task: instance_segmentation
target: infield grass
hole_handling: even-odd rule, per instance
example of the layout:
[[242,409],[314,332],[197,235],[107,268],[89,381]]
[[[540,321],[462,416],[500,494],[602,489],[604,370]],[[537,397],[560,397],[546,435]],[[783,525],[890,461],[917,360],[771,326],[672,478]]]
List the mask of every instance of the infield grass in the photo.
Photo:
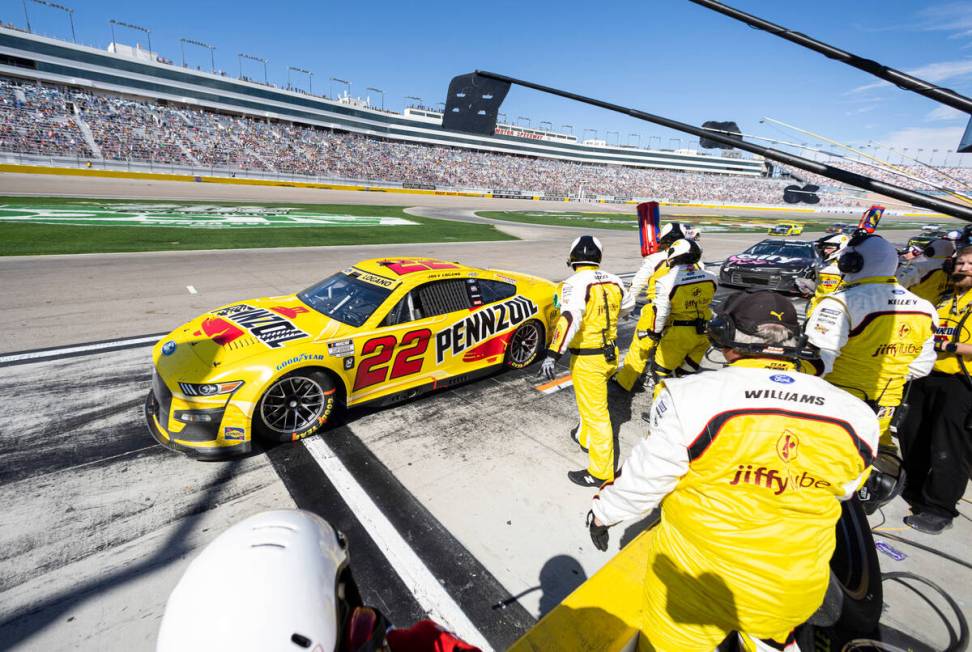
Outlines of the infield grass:
[[161,200],[123,200],[39,197],[0,197],[0,252],[1,256],[253,248],[514,240],[491,225],[417,217],[405,213],[401,207],[321,204],[317,205],[249,202],[192,202]]

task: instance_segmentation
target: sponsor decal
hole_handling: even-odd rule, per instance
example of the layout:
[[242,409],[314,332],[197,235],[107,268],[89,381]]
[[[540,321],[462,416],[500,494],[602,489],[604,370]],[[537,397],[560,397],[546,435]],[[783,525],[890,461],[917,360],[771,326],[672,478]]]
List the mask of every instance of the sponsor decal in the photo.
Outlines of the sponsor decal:
[[777,442],[776,449],[778,455],[783,462],[788,464],[796,459],[798,455],[799,440],[795,434],[788,430],[784,430]]
[[177,344],[171,340],[163,344],[161,351],[163,355],[167,356],[171,355],[175,352]]
[[380,261],[378,264],[382,265],[399,276],[431,270],[459,270],[458,266],[454,264],[436,260],[404,259],[391,259]]
[[318,354],[302,353],[302,354],[289,358],[283,361],[276,366],[274,370],[278,371],[297,363],[309,361],[321,361],[325,358],[323,354]]
[[822,334],[826,334],[830,331],[829,327],[824,326],[819,323],[814,326],[814,330],[819,333]]
[[917,304],[917,299],[889,299],[887,303],[888,305],[899,306],[909,306]]
[[751,484],[755,486],[771,490],[774,495],[780,495],[787,491],[798,491],[802,488],[823,488],[832,486],[828,481],[816,479],[804,470],[801,475],[786,476],[778,470],[764,466],[760,466],[753,470],[753,465],[739,465],[735,474],[728,484],[732,486],[737,486],[741,484]]
[[793,377],[783,374],[774,374],[776,375],[770,376],[770,380],[777,383],[784,384],[791,384],[795,382],[795,380]]
[[199,336],[203,333],[210,338],[217,344],[221,346],[228,344],[243,335],[243,331],[233,324],[228,321],[221,318],[205,318],[201,325],[201,331],[195,331],[194,335]]
[[225,427],[223,433],[223,440],[245,440],[245,432],[244,428],[234,427]]
[[294,319],[299,314],[307,313],[308,309],[301,306],[293,307],[275,306],[270,308],[270,310],[290,319]]
[[516,285],[516,280],[512,278],[497,274],[496,278],[501,281],[506,282],[512,285]]
[[371,284],[387,288],[391,288],[396,285],[396,281],[377,275],[356,270],[352,270],[344,272],[348,275]]
[[876,347],[871,357],[884,356],[896,357],[899,356],[917,356],[921,351],[922,347],[911,343],[895,343],[893,344],[883,344]]
[[897,332],[899,338],[904,338],[912,331],[911,327],[904,323],[902,323]]
[[343,361],[345,370],[351,370],[354,366],[355,359],[354,356],[345,357]]
[[894,289],[893,288],[892,293],[896,295],[902,295],[906,294],[906,290],[902,289]]
[[479,343],[488,339],[492,336],[510,329],[523,322],[538,312],[537,306],[530,300],[521,296],[517,296],[504,302],[484,307],[436,334],[436,357],[438,365],[443,362],[446,352],[451,351],[454,356]]
[[270,311],[245,304],[236,304],[213,312],[217,317],[222,317],[249,331],[255,337],[270,348],[278,348],[291,341],[308,337],[308,333],[301,330],[283,316]]
[[757,255],[749,254],[737,254],[729,257],[727,262],[738,265],[759,265],[763,264],[774,265],[786,265],[800,262],[806,260],[801,257],[791,257],[772,254],[761,254]]
[[744,393],[746,399],[773,399],[798,403],[811,404],[821,406],[825,404],[825,398],[821,396],[792,392],[788,392],[781,390],[745,390]]
[[345,357],[354,354],[354,345],[353,340],[349,339],[335,341],[327,343],[328,354],[333,357]]

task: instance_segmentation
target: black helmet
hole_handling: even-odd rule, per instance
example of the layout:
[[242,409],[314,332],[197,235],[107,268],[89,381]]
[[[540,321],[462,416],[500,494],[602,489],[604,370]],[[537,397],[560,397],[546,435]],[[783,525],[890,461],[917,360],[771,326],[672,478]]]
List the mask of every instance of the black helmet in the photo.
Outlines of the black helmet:
[[666,255],[669,266],[673,267],[677,265],[693,265],[697,263],[701,260],[702,250],[700,246],[694,241],[686,239],[678,239],[667,250]]
[[567,265],[571,267],[581,264],[600,265],[602,258],[602,246],[599,240],[595,236],[585,235],[574,240],[571,246]]
[[666,248],[672,245],[675,241],[686,237],[684,228],[680,222],[671,222],[663,226],[659,233],[659,243],[660,247]]

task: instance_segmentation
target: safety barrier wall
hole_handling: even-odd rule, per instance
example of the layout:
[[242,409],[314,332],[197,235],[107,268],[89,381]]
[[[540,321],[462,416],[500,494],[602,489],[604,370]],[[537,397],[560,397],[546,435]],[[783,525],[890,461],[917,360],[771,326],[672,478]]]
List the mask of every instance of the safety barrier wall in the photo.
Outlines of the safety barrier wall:
[[[477,188],[438,187],[431,184],[317,177],[310,177],[261,171],[212,167],[190,167],[139,161],[114,161],[0,152],[0,172],[99,177],[108,178],[289,187],[352,191],[397,193],[404,194],[554,201],[601,204],[637,204],[653,198],[630,198],[566,196],[545,196],[542,191],[497,190]],[[789,205],[733,204],[714,202],[682,202],[658,200],[661,206],[729,210],[738,210],[814,214],[847,214],[861,211],[864,205],[836,207],[794,207]],[[945,217],[940,214],[909,209],[889,209],[885,214],[909,217]]]

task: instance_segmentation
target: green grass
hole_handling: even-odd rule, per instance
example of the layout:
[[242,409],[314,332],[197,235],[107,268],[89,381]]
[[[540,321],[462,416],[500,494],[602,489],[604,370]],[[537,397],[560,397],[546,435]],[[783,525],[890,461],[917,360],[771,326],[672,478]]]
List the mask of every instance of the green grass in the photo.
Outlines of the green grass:
[[[477,211],[478,216],[505,221],[531,224],[619,230],[636,230],[637,219],[633,206],[630,214],[613,212],[555,212],[545,213],[541,211]],[[792,218],[778,216],[756,217],[725,215],[691,215],[663,213],[663,220],[678,219],[702,228],[702,232],[755,233],[765,233],[769,227],[782,221],[793,221],[804,225],[804,232],[824,232],[826,227],[836,222],[857,222],[850,219],[836,219],[832,216],[811,218],[800,216]],[[879,227],[883,230],[896,229],[915,229],[928,222],[916,221],[884,220]]]
[[[490,241],[515,239],[492,226],[418,217],[404,213],[401,207],[346,205],[271,204],[255,202],[193,202],[158,200],[95,200],[70,198],[18,197],[0,197],[0,204],[14,207],[0,212],[0,252],[1,256],[249,248],[413,243],[421,242]],[[395,217],[411,220],[415,225],[347,226],[297,226],[290,224],[257,227],[237,226],[220,228],[175,226],[103,225],[57,224],[3,221],[3,214],[17,215],[17,209],[89,210],[96,204],[108,215],[126,216],[124,210],[113,207],[133,204],[161,204],[188,207],[201,205],[226,207],[257,206],[263,209],[288,208],[297,216],[311,214],[325,218],[329,215],[365,216],[378,218]],[[190,219],[177,214],[176,219]]]

